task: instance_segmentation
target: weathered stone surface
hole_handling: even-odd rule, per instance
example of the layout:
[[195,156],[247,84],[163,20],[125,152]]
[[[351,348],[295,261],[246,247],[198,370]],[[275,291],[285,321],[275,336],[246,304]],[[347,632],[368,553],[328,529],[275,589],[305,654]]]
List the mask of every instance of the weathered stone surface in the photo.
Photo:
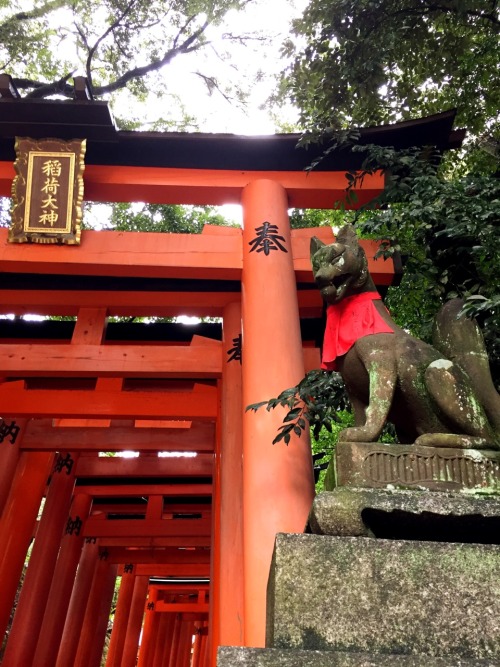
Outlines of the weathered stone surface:
[[464,659],[500,660],[500,548],[488,545],[454,544],[358,538],[344,538],[316,535],[278,534],[268,587],[267,633],[266,644],[270,647],[346,651],[389,654],[417,654],[435,657],[458,656]]
[[[340,442],[337,447],[335,467],[336,485],[343,486],[373,488],[385,488],[389,487],[426,489],[445,491],[458,491],[462,490],[493,494],[500,493],[500,452],[487,450],[463,449],[454,449],[413,445],[393,445],[377,443]],[[327,475],[327,483],[332,484],[332,474]]]
[[452,658],[434,658],[427,656],[379,655],[360,653],[352,653],[329,651],[316,651],[277,649],[265,649],[226,647],[220,647],[218,651],[217,667],[496,667],[499,663],[488,660],[466,660],[456,656]]
[[309,528],[312,533],[341,536],[356,536],[403,537],[407,539],[431,539],[443,541],[500,543],[500,497],[485,497],[460,493],[439,493],[424,491],[360,489],[339,487],[333,491],[320,493],[315,497],[309,517]]

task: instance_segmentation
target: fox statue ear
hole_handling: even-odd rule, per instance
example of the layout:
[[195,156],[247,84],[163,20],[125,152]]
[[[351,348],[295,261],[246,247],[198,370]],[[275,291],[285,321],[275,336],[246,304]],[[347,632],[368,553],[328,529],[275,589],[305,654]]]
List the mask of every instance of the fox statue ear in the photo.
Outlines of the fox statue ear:
[[355,229],[352,224],[347,224],[340,229],[336,237],[336,242],[353,247],[358,247],[358,239],[356,234]]
[[314,236],[312,236],[310,242],[310,253],[311,257],[320,249],[326,245],[326,244],[321,241],[321,240]]

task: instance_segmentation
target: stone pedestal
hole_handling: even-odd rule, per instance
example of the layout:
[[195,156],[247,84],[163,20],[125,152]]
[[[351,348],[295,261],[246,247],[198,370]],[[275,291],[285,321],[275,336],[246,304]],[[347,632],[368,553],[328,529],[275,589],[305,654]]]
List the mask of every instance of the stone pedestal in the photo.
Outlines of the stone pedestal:
[[336,459],[330,466],[325,487],[333,489],[317,495],[311,510],[306,534],[278,534],[268,586],[266,649],[220,648],[218,667],[475,667],[500,665],[500,453],[492,451],[457,450],[369,443],[339,443]]
[[438,493],[426,491],[386,490],[339,487],[332,491],[320,493],[314,500],[309,518],[309,532],[322,535],[378,537],[441,541],[496,544],[500,544],[500,497],[472,496],[461,493]]
[[277,536],[268,589],[267,632],[266,644],[271,647],[347,651],[388,654],[414,654],[435,657],[455,656],[470,659],[496,659],[500,665],[500,547],[486,545],[458,544],[290,534],[281,534]]
[[225,667],[497,667],[499,662],[490,660],[467,660],[459,657],[447,658],[435,658],[427,656],[377,655],[362,653],[341,652],[331,651],[272,649],[262,649],[227,647],[220,647],[218,653],[218,667]]

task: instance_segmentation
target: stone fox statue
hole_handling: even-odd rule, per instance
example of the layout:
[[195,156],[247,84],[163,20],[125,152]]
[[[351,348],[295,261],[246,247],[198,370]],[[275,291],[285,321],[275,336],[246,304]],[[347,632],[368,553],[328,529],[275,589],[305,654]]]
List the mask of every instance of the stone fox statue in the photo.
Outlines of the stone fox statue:
[[328,308],[323,350],[323,368],[341,372],[355,415],[355,427],[344,429],[339,440],[366,442],[377,441],[387,419],[394,424],[400,442],[439,447],[480,448],[500,448],[500,397],[493,385],[482,335],[475,322],[463,318],[457,319],[462,303],[456,299],[445,305],[436,318],[434,347],[413,337],[397,326],[384,306],[369,273],[365,253],[359,245],[353,226],[347,225],[340,230],[335,243],[327,246],[315,237],[311,239],[311,259],[315,281]]

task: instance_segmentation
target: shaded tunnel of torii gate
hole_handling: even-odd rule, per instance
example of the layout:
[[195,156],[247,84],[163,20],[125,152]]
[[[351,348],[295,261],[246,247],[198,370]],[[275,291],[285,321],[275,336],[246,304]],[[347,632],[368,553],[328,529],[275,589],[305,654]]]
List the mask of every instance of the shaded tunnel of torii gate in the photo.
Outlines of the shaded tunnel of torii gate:
[[[211,204],[238,201],[244,208],[244,229],[206,228],[201,236],[85,231],[79,247],[7,244],[5,230],[0,230],[0,309],[2,313],[75,316],[76,322],[3,320],[0,325],[0,408],[4,438],[0,448],[0,573],[3,585],[0,607],[0,627],[6,629],[28,546],[36,536],[4,656],[3,665],[100,665],[116,575],[122,577],[106,665],[138,665],[213,666],[217,645],[264,645],[265,589],[275,532],[301,532],[313,493],[308,441],[296,441],[287,448],[270,445],[281,419],[279,413],[244,414],[244,405],[275,395],[318,365],[322,306],[309,269],[309,240],[313,233],[327,242],[334,240],[330,228],[289,230],[287,207],[333,207],[345,194],[345,169],[355,166],[352,155],[331,155],[316,174],[303,172],[312,155],[295,148],[297,136],[247,137],[116,132],[105,104],[0,99],[0,194],[7,195],[13,178],[14,136],[88,137],[85,196],[89,200]],[[364,130],[366,140],[403,146],[434,143],[445,149],[457,145],[462,137],[451,131],[453,113],[389,127]],[[106,322],[109,317],[168,317],[182,314],[222,317],[222,322],[193,325]],[[268,253],[251,252],[262,223],[276,225],[282,247]],[[382,289],[398,277],[393,262],[371,261],[371,272]],[[367,201],[383,188],[383,178],[377,174],[361,183],[357,202]],[[98,451],[139,450],[136,459],[99,458]],[[159,452],[182,452],[184,457],[157,457]],[[367,255],[373,258],[377,244],[366,243]],[[36,515],[43,496],[46,502],[39,522]]]

